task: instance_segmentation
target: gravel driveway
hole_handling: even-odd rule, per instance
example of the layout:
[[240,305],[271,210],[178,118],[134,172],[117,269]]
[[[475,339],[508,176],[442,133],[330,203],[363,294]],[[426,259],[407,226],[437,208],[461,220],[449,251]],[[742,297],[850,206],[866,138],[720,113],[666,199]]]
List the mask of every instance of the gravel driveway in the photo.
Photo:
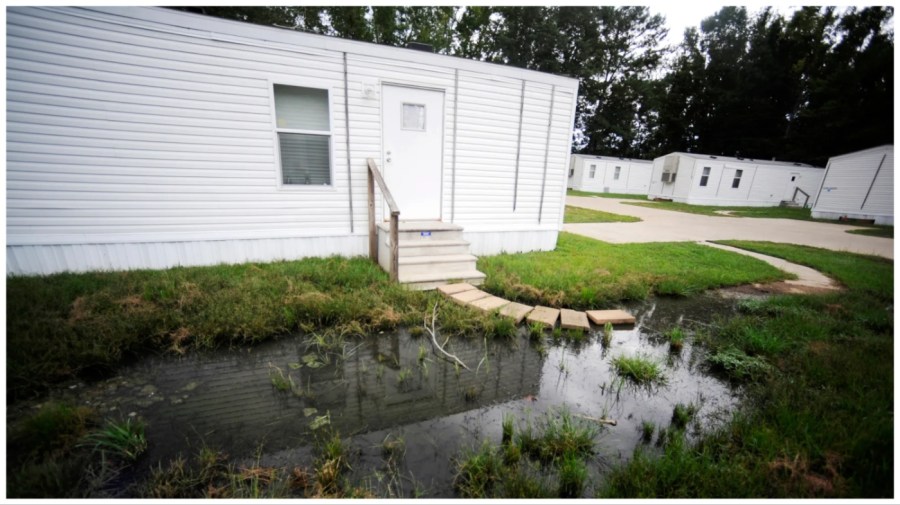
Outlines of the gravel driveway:
[[787,219],[747,218],[703,215],[656,209],[624,204],[619,200],[608,198],[567,196],[565,204],[574,206],[639,217],[643,222],[627,223],[589,223],[565,224],[563,230],[611,243],[635,243],[652,242],[738,240],[769,241],[805,245],[835,250],[875,255],[893,259],[893,239],[850,234],[845,231],[860,228],[854,226]]

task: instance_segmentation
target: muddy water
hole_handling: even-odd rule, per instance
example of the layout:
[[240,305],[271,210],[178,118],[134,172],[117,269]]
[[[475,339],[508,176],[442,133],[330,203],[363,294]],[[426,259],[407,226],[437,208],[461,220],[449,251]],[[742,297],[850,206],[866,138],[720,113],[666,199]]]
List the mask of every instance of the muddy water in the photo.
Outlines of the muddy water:
[[[482,339],[454,339],[447,347],[473,370],[460,370],[435,355],[427,337],[412,338],[406,330],[348,343],[338,356],[313,361],[304,336],[287,338],[242,349],[200,354],[182,358],[150,358],[122,371],[117,377],[100,384],[77,387],[67,392],[112,417],[138,416],[146,420],[150,451],[144,459],[148,464],[194,453],[203,445],[223,450],[236,460],[260,457],[262,465],[305,466],[311,463],[312,424],[326,422],[350,440],[355,452],[354,477],[377,488],[384,463],[380,446],[388,435],[405,441],[406,454],[400,468],[403,478],[395,481],[390,493],[452,497],[452,459],[460,450],[478,446],[482,440],[500,441],[502,415],[511,414],[521,423],[540,420],[544,414],[566,408],[575,416],[615,419],[618,425],[604,426],[597,440],[598,455],[592,465],[597,471],[628,458],[641,442],[640,426],[646,420],[661,428],[670,425],[673,407],[679,403],[699,405],[697,427],[718,424],[737,404],[736,396],[724,383],[704,374],[699,365],[702,351],[686,343],[681,352],[673,352],[657,333],[679,323],[701,324],[716,315],[732,312],[734,302],[710,294],[688,299],[655,299],[626,307],[639,318],[636,326],[617,328],[610,347],[601,346],[598,327],[583,344],[546,342],[542,353],[523,334],[510,343],[486,342]],[[637,387],[618,380],[609,364],[615,356],[641,353],[663,363],[667,382],[661,386]],[[272,383],[273,374],[287,378],[293,391],[279,391]]]

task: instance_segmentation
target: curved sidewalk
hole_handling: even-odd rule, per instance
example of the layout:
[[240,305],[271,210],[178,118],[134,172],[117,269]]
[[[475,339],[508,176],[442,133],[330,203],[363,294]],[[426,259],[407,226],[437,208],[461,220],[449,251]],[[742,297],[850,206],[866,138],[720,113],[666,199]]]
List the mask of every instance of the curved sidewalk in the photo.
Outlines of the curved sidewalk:
[[565,231],[612,243],[632,243],[685,241],[698,242],[724,240],[745,240],[777,242],[813,246],[827,249],[873,255],[893,259],[893,239],[852,234],[845,231],[861,227],[846,225],[787,219],[749,218],[704,215],[657,209],[625,204],[619,200],[599,197],[584,197],[566,196],[566,204],[574,206],[639,217],[644,221],[632,223],[590,223],[564,224]]

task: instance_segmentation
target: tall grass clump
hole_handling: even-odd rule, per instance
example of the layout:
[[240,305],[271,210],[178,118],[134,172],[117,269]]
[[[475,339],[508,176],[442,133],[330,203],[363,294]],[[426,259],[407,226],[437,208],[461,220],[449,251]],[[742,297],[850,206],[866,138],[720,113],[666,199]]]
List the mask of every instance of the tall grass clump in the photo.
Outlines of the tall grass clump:
[[675,351],[679,351],[683,348],[685,337],[685,333],[683,329],[679,327],[674,327],[665,333],[664,336],[669,343],[671,350]]
[[123,421],[108,420],[103,427],[88,434],[82,444],[90,447],[97,451],[111,454],[129,461],[135,461],[147,448],[148,443],[145,434],[145,424],[137,418],[128,418]]
[[613,358],[612,364],[617,374],[639,385],[648,385],[665,383],[666,379],[663,373],[661,364],[649,357],[643,355],[627,356],[624,355]]

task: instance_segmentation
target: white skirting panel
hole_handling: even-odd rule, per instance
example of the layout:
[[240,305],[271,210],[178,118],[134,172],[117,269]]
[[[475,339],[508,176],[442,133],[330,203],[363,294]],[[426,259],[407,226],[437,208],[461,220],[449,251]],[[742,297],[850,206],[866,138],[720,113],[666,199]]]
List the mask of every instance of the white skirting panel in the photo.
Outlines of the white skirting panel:
[[827,219],[838,220],[842,218],[865,220],[874,220],[874,223],[878,225],[889,225],[893,226],[893,215],[875,214],[870,214],[862,212],[844,211],[837,211],[819,210],[813,209],[811,212],[811,217],[817,219]]
[[368,241],[366,235],[346,236],[199,241],[68,245],[41,245],[7,246],[7,275],[46,275],[61,272],[110,271],[144,269],[163,269],[178,266],[196,266],[253,262],[264,262],[336,255],[348,257],[368,255]]
[[470,252],[475,255],[480,256],[494,255],[504,253],[514,253],[536,251],[549,251],[555,249],[558,235],[558,230],[546,230],[536,231],[521,231],[463,232],[464,239],[470,242]]

